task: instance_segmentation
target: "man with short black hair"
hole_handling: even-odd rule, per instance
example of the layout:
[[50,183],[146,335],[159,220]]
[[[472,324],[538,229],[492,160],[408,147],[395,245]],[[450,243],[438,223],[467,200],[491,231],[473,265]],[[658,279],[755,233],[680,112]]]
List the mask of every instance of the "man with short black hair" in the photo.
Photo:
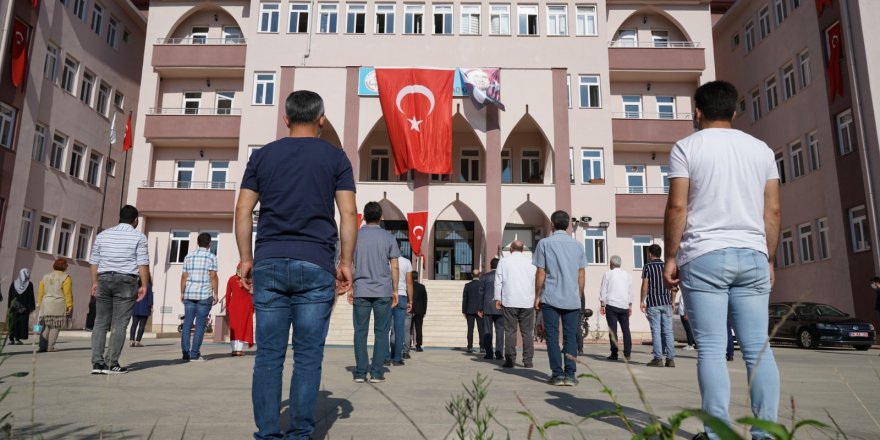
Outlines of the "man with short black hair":
[[643,266],[641,291],[640,310],[647,315],[652,335],[652,349],[653,359],[646,364],[651,367],[664,367],[663,357],[666,356],[665,367],[675,367],[675,352],[672,325],[672,293],[663,283],[663,272],[664,264],[662,260],[662,249],[658,244],[653,244],[648,247],[649,262]]
[[[323,99],[314,92],[301,90],[291,93],[286,100],[284,122],[289,129],[289,136],[268,144],[254,152],[248,162],[235,211],[235,234],[240,254],[242,285],[252,291],[255,310],[257,352],[254,363],[252,393],[254,419],[258,429],[254,436],[257,440],[273,438],[309,439],[315,427],[315,407],[320,384],[325,341],[335,297],[351,290],[351,265],[357,233],[357,210],[355,202],[355,185],[350,162],[344,151],[319,138],[325,122]],[[290,337],[293,326],[293,365],[288,408],[290,420],[286,431],[282,433],[280,425],[282,373]],[[252,250],[253,210],[259,201],[260,207],[257,229],[255,254]],[[333,201],[339,209],[340,224],[337,232]],[[338,248],[339,252],[338,266],[334,261]]]
[[427,309],[428,295],[425,286],[418,281],[419,277],[419,272],[413,271],[413,290],[412,323],[412,333],[416,352],[423,352],[423,324]]
[[[91,339],[92,374],[125,374],[128,369],[119,365],[118,361],[126,336],[126,331],[135,302],[143,299],[150,280],[149,262],[147,240],[143,234],[135,229],[138,224],[138,211],[134,206],[126,205],[121,208],[119,224],[102,232],[96,237],[89,260],[91,267],[92,290],[91,294],[96,300],[96,316]],[[112,325],[110,344],[107,358],[105,354],[106,336]]]
[[473,268],[471,275],[471,281],[466,284],[463,289],[462,304],[462,314],[465,318],[467,323],[467,344],[466,353],[473,353],[473,337],[475,326],[478,337],[478,343],[481,353],[485,351],[482,336],[484,332],[482,320],[478,313],[482,303],[482,298],[480,288],[480,269]]
[[[184,306],[184,318],[181,336],[181,347],[184,361],[203,361],[207,360],[200,354],[200,349],[204,336],[207,317],[212,307],[219,301],[218,292],[217,257],[210,251],[211,235],[203,232],[198,235],[197,240],[198,248],[185,257],[182,269],[180,292],[180,299]],[[191,342],[191,327],[195,327]]]
[[[497,268],[499,262],[499,258],[493,258],[490,262],[490,270],[479,277],[481,297],[480,308],[478,315],[483,319],[483,326],[482,345],[486,351],[484,359],[490,360],[494,357],[497,361],[502,359],[502,351],[504,347],[504,318],[501,310],[495,308],[494,295],[494,287]],[[493,332],[495,337],[494,352],[493,354]]]

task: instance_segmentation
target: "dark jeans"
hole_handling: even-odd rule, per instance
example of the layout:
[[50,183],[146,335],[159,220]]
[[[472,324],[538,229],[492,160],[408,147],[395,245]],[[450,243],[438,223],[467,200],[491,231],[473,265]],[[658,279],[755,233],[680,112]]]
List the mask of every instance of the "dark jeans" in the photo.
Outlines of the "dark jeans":
[[130,330],[130,341],[141,341],[142,339],[149,316],[137,316],[133,315]]
[[87,314],[85,328],[88,330],[93,330],[96,316],[96,303],[90,302],[88,308],[88,312]]
[[407,309],[408,299],[406,295],[398,295],[398,305],[392,308],[392,327],[390,337],[390,350],[385,359],[395,361],[400,361],[402,356],[405,351],[404,347],[409,343],[405,341],[406,332],[405,327],[407,315]]
[[689,319],[682,318],[681,321],[683,327],[686,333],[687,341],[687,345],[694,346],[696,345],[694,338],[692,329],[690,324]]
[[423,324],[425,315],[412,315],[412,321],[413,331],[415,342],[416,347],[421,348],[423,343]]
[[611,343],[611,356],[617,356],[619,349],[619,341],[617,331],[619,322],[623,335],[623,350],[624,356],[630,356],[632,347],[632,343],[629,322],[629,309],[622,308],[606,305],[606,320],[609,328]]
[[[353,307],[354,339],[354,347],[356,366],[353,372],[355,378],[366,378],[368,370],[373,378],[384,378],[384,361],[388,354],[389,330],[392,297],[362,298],[355,297]],[[374,315],[374,341],[372,362],[371,364],[367,351],[367,339],[371,314]]]
[[[99,274],[96,296],[96,317],[91,338],[91,359],[93,363],[112,365],[117,364],[125,341],[126,331],[136,299],[138,280],[137,276],[132,276],[120,274]],[[106,360],[104,355],[107,335],[107,331],[111,331],[110,338],[109,352]]]
[[[309,439],[315,427],[315,407],[321,379],[324,346],[335,296],[335,275],[316,265],[299,259],[271,258],[258,261],[253,270],[254,287],[253,300],[256,316],[256,338],[257,350],[254,365],[252,384],[253,413],[258,430],[254,435],[255,439],[285,438],[302,440]],[[289,392],[289,428],[282,434],[280,423],[283,367],[290,338],[291,325],[293,329],[293,366]]]
[[484,348],[482,340],[479,335],[482,335],[484,332],[482,319],[476,314],[466,314],[467,326],[467,348],[472,350],[473,346],[473,335],[476,323],[476,328],[478,336],[478,343],[480,348]]
[[515,362],[516,358],[516,347],[517,339],[516,330],[518,325],[523,341],[523,364],[531,364],[534,353],[534,342],[535,312],[534,308],[523,308],[503,307],[504,319],[505,339],[504,352],[505,358]]
[[[201,300],[184,300],[184,307],[185,313],[181,335],[181,348],[184,356],[188,355],[190,359],[198,359],[200,356],[200,348],[204,337],[206,326],[206,320],[213,304],[213,298],[209,297]],[[191,336],[191,329],[195,320],[195,329]]]
[[[576,362],[563,355],[577,356],[577,328],[579,324],[580,309],[562,309],[542,304],[541,308],[546,336],[546,345],[552,377],[557,378],[563,377],[571,379],[576,378]],[[560,320],[562,329],[563,344],[562,353],[560,353],[559,338]]]
[[503,350],[504,344],[504,318],[502,314],[484,314],[483,319],[483,341],[481,345],[485,348],[487,353],[491,354],[493,351],[493,332],[495,341],[494,351],[499,353]]

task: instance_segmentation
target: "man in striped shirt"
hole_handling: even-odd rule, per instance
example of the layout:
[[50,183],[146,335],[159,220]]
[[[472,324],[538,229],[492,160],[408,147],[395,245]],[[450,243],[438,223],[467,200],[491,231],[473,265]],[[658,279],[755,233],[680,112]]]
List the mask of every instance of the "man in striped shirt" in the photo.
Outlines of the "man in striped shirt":
[[[120,224],[100,233],[96,238],[89,260],[91,267],[92,288],[91,293],[96,299],[96,314],[95,323],[91,337],[92,361],[92,374],[125,374],[128,368],[119,366],[118,360],[126,337],[126,328],[129,322],[135,302],[143,299],[150,279],[147,239],[143,234],[135,229],[138,223],[138,210],[133,206],[127,205],[120,209]],[[109,359],[104,356],[107,331],[111,331],[110,340]]]
[[664,367],[663,356],[666,356],[665,367],[675,367],[674,359],[675,355],[674,342],[672,326],[672,292],[666,288],[663,281],[664,263],[661,258],[663,249],[655,243],[648,247],[649,262],[644,265],[642,273],[641,300],[640,305],[641,311],[647,315],[652,334],[653,358],[647,365],[653,367]]

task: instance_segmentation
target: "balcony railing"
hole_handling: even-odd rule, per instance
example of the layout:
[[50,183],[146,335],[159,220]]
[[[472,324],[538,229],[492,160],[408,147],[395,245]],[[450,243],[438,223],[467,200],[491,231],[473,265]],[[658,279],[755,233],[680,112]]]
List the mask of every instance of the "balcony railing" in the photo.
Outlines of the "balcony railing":
[[148,110],[148,115],[241,115],[242,112],[242,108],[163,108],[157,108],[153,107]]
[[658,187],[636,186],[626,186],[622,187],[615,187],[616,194],[668,194],[669,190],[669,187]]
[[189,44],[196,45],[239,45],[246,44],[246,39],[239,37],[213,38],[205,38],[198,37],[194,38],[157,38],[157,44],[164,45],[185,45]]
[[641,42],[626,40],[609,41],[609,47],[616,48],[698,48],[702,46],[699,42],[681,41],[659,41]]
[[201,181],[142,181],[138,188],[176,189],[206,189],[229,190],[236,190],[237,182],[223,182]]
[[666,112],[652,113],[632,111],[626,112],[612,112],[612,118],[621,119],[641,119],[664,120],[690,120],[694,117],[692,113],[678,113]]

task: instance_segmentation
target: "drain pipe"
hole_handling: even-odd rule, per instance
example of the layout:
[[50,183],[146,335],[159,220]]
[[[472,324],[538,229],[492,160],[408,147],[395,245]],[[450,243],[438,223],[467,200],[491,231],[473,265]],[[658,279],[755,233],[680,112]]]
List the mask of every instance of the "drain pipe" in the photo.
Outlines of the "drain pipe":
[[[306,59],[310,57],[311,51],[311,47],[313,31],[313,27],[310,22],[308,27],[307,44],[306,52],[302,56],[301,66],[305,66],[306,62]],[[318,16],[319,20],[317,22],[320,26],[320,17],[316,13],[315,7],[316,5],[314,0],[312,0],[309,7],[310,9],[310,15],[314,16]],[[312,17],[309,17],[309,21],[311,22]]]
[[862,148],[860,148],[860,154],[863,164],[862,168],[866,181],[866,202],[868,209],[870,230],[872,238],[871,243],[875,269],[875,273],[880,273],[880,241],[877,236],[880,231],[877,224],[878,214],[875,198],[875,177],[872,169],[871,156],[868,151],[867,133],[863,117],[863,108],[864,104],[861,95],[859,76],[854,59],[854,51],[852,47],[853,37],[851,11],[848,2],[840,2],[842,9],[842,18],[847,40],[846,51],[847,61],[850,72],[850,78],[853,86],[852,91],[853,104],[859,123],[859,129],[862,139]]
[[[13,2],[9,1],[5,6],[5,17],[0,35],[0,54],[6,54],[6,49],[8,41],[8,31],[11,26],[13,18],[12,14],[13,8]],[[0,71],[2,71],[3,66],[5,57],[0,57]]]

